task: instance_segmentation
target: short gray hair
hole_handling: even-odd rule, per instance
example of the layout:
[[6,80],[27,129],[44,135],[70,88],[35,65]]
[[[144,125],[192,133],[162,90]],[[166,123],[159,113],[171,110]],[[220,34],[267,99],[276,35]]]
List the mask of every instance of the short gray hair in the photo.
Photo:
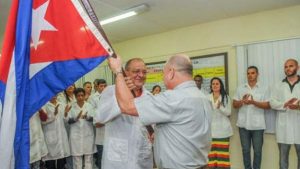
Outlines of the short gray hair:
[[145,64],[143,60],[144,59],[138,58],[133,58],[129,60],[128,60],[125,65],[125,70],[129,70],[129,68],[132,62],[136,61],[143,62]]
[[166,64],[168,64],[174,67],[176,71],[178,71],[186,74],[192,76],[193,74],[193,67],[192,63],[190,59],[187,55],[181,54],[178,54],[171,56],[168,60]]

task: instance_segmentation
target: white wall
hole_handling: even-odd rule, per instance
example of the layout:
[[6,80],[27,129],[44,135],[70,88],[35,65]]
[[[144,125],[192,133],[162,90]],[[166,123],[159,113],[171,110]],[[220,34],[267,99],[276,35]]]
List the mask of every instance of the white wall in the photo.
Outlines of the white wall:
[[[229,92],[232,97],[237,87],[237,66],[235,44],[249,43],[259,41],[281,39],[295,37],[300,37],[300,5],[291,7],[268,11],[237,17],[196,25],[158,34],[130,40],[113,45],[117,52],[126,60],[133,57],[141,57],[147,62],[152,62],[166,60],[166,58],[175,53],[186,53],[192,56],[197,56],[217,53],[228,52],[228,58],[229,64],[228,68],[229,82]],[[274,135],[268,135],[266,134],[264,138],[262,169],[274,169],[278,168],[278,150]],[[231,140],[231,160],[233,169],[243,169],[241,148],[238,130],[235,126],[237,115],[236,110],[232,112],[231,121],[234,128],[234,135]],[[296,168],[296,155],[293,147],[290,156],[290,169]]]

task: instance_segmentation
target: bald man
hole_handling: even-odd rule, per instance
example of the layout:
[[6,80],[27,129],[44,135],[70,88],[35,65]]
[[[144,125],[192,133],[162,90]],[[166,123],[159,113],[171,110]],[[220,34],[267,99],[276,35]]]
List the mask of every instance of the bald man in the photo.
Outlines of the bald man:
[[289,157],[289,153],[291,145],[295,145],[296,150],[298,158],[298,169],[300,169],[300,108],[300,77],[297,73],[299,68],[298,63],[295,59],[288,59],[284,65],[284,70],[286,77],[280,83],[276,85],[274,90],[272,92],[270,104],[273,109],[277,110],[276,127],[276,138],[280,154],[280,160],[279,164],[281,169],[288,169],[289,163],[288,164]]
[[133,97],[128,88],[121,71],[121,67],[122,63],[120,58],[110,58],[109,63],[113,72],[116,74],[116,97],[122,113],[134,116],[138,116],[143,125],[147,125],[156,124],[155,134],[154,151],[155,160],[158,168],[195,169],[201,169],[205,167],[208,161],[208,155],[211,139],[211,128],[210,128],[212,108],[204,94],[200,92],[193,80],[192,73],[193,68],[189,57],[185,55],[174,55],[166,63],[163,70],[163,78],[167,91],[155,96],[147,95],[137,98]]

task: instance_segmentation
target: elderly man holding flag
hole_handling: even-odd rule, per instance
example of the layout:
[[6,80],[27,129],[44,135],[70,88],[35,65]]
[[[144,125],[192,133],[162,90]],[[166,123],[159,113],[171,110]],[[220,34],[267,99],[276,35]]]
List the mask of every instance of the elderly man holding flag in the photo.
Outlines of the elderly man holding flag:
[[110,46],[94,23],[86,13],[78,0],[69,1],[55,0],[13,0],[6,29],[0,62],[0,98],[2,105],[2,112],[0,115],[0,154],[1,168],[6,169],[29,169],[29,121],[30,117],[48,101],[52,97],[73,83],[82,76],[97,66],[110,55],[112,54]]

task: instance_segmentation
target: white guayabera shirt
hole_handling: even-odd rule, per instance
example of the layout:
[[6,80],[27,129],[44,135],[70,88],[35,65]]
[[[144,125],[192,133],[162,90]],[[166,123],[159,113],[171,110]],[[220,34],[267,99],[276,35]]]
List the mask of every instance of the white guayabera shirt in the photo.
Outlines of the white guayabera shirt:
[[[237,126],[241,128],[244,128],[248,130],[261,130],[266,129],[266,127],[264,109],[256,107],[257,106],[251,105],[243,105],[240,109],[239,107],[238,115]],[[261,83],[257,82],[255,86],[251,88],[248,83],[246,83],[238,87],[235,95],[233,99],[236,100],[242,100],[244,95],[249,94],[253,99],[253,100],[261,102],[265,102],[269,101],[269,95],[267,92],[267,87],[262,85]]]
[[[98,108],[96,112],[96,122],[101,122],[99,123],[105,124],[105,129],[104,150],[102,160],[102,167],[106,169],[153,169],[152,146],[148,138],[148,133],[145,126],[142,125],[138,117],[121,114],[115,95],[115,85],[106,88],[102,93]],[[143,92],[142,96],[150,93],[143,87]]]
[[195,169],[206,165],[208,161],[208,153],[210,149],[211,137],[211,117],[212,109],[211,104],[204,94],[197,88],[194,81],[189,81],[182,83],[172,90],[168,90],[155,96],[149,95],[135,99],[135,103],[139,116],[139,118],[144,125],[156,124],[154,144],[154,151],[155,161],[158,167],[158,168]]

